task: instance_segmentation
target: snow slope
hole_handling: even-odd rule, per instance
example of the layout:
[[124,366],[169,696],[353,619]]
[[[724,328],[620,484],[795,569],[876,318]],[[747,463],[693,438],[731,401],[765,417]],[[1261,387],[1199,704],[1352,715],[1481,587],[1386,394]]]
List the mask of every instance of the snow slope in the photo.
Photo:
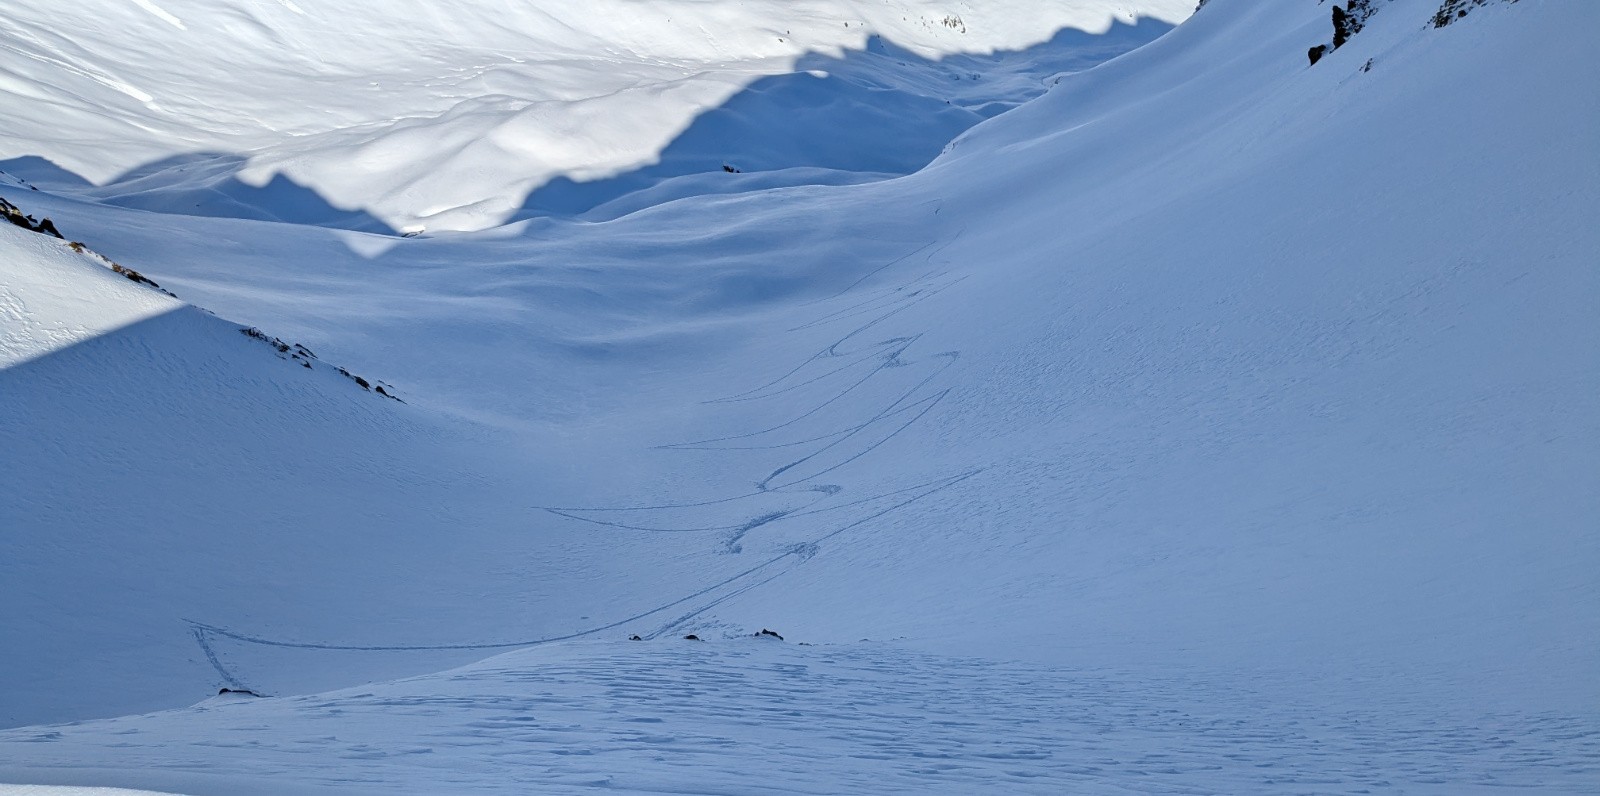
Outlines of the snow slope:
[[1146,15],[1173,25],[1193,10],[1191,0],[966,0],[950,3],[927,0],[763,0],[735,3],[698,0],[609,0],[577,4],[550,0],[457,4],[410,0],[375,5],[357,0],[99,2],[20,5],[0,20],[0,97],[11,111],[0,122],[0,157],[41,156],[93,184],[119,183],[98,194],[136,206],[172,210],[205,203],[210,212],[273,218],[286,207],[304,217],[305,187],[330,203],[319,218],[362,227],[476,229],[512,216],[529,192],[559,175],[586,182],[649,164],[701,111],[718,106],[758,77],[791,72],[797,61],[812,53],[840,56],[876,35],[925,57],[1028,47],[1069,26],[1096,33]]
[[15,786],[0,785],[0,793],[4,796],[153,796],[154,792],[112,788],[83,787],[73,786]]
[[[1172,33],[973,128],[930,166],[902,179],[683,197],[595,219],[538,218],[471,235],[410,239],[237,219],[171,217],[30,191],[28,208],[200,305],[397,384],[408,404],[384,401],[323,370],[303,373],[215,317],[179,309],[0,370],[0,466],[16,496],[2,505],[0,603],[18,606],[0,706],[11,725],[169,711],[0,732],[0,779],[216,792],[658,791],[1504,792],[1587,793],[1600,769],[1600,606],[1595,475],[1600,472],[1600,277],[1597,69],[1583,42],[1600,9],[1567,2],[1492,4],[1441,30],[1427,24],[1436,2],[1394,0],[1351,42],[1307,69],[1306,49],[1329,34],[1325,5],[1214,0]],[[7,260],[44,255],[19,231],[0,238]],[[224,685],[273,695],[202,702]],[[789,643],[747,637],[776,628]]]
[[[10,732],[11,748],[26,748],[39,779],[141,781],[178,791],[240,794],[519,793],[1131,793],[1583,793],[1600,762],[1593,724],[1568,717],[1511,715],[1464,707],[1441,718],[1437,704],[1397,689],[1378,704],[1332,700],[1299,684],[1209,678],[1196,672],[1107,671],[925,655],[876,644],[807,648],[761,638],[725,642],[601,643],[515,652],[435,675],[310,696],[265,700],[219,697],[183,711]],[[140,774],[111,776],[79,769],[83,762]]]
[[[414,556],[428,556],[426,541],[401,542],[401,537],[484,489],[474,472],[485,457],[468,449],[477,433],[420,417],[401,403],[379,397],[322,363],[280,352],[234,325],[117,276],[59,241],[7,227],[0,230],[6,272],[0,297],[29,322],[5,327],[31,356],[0,371],[0,397],[8,412],[0,431],[6,458],[6,499],[0,509],[0,571],[7,604],[7,654],[0,657],[7,724],[59,716],[64,705],[122,712],[148,708],[154,694],[182,692],[199,650],[182,618],[202,606],[253,606],[273,598],[287,606],[312,595],[281,581],[291,570],[325,600],[360,592],[379,544],[402,545]],[[415,518],[387,534],[389,512],[411,512]]]
[[72,250],[68,243],[42,234],[30,234],[8,225],[1,232],[7,239],[6,270],[0,277],[0,358],[0,368],[9,368],[171,311],[182,305],[175,299],[122,278],[95,260],[92,253]]

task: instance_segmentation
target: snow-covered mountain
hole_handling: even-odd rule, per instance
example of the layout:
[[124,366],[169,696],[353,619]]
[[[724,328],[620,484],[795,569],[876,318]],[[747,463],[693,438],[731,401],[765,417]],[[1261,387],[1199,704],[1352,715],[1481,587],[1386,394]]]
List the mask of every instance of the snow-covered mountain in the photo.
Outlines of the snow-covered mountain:
[[[22,10],[4,29],[8,93],[0,196],[64,237],[0,225],[0,782],[116,785],[189,793],[839,792],[1203,793],[1589,791],[1600,768],[1600,66],[1586,54],[1600,5],[1213,0],[1169,32],[1127,19],[1114,3],[894,5],[684,3],[596,6],[561,49],[546,32],[553,4],[480,5],[448,16],[419,0],[382,24],[426,32],[438,46],[375,35],[366,50],[341,2],[177,4],[174,0],[93,9],[70,25]],[[405,113],[445,119],[498,90],[477,78],[437,82],[470,42],[505,50],[544,35],[526,72],[491,63],[479,75],[560,74],[548,62],[571,60],[586,89],[692,60],[697,88],[665,105],[596,105],[583,147],[629,124],[626,152],[593,149],[534,176],[517,157],[434,158],[455,136],[471,151],[494,141],[477,122],[393,123]],[[155,173],[100,186],[74,183],[37,156],[98,182],[149,159],[205,150],[244,159],[193,168],[289,170],[282,203],[240,193],[251,213],[199,195],[204,180]],[[123,108],[90,91],[50,94],[92,74],[148,92],[158,50],[203,27],[195,45],[226,64],[196,76],[192,109]],[[657,43],[655,14],[692,12],[719,36]],[[250,116],[254,145],[216,133],[204,113]],[[1133,4],[1127,13],[1176,23],[1192,8]],[[398,152],[391,170],[356,162],[362,147]],[[507,112],[554,136],[584,102],[541,122]],[[121,48],[123,19],[161,33]],[[411,223],[480,231],[402,238]],[[930,164],[902,152],[950,135]],[[354,86],[404,86],[367,103]]]
[[803,71],[822,74],[822,61],[859,49],[874,35],[921,58],[1026,48],[1067,26],[1099,34],[1118,24],[1177,23],[1192,10],[1192,0],[806,0],[621,0],[442,3],[437,0],[322,0],[308,1],[102,0],[19,5],[0,20],[0,99],[10,111],[0,119],[0,150],[47,158],[65,170],[57,184],[85,180],[103,188],[94,193],[132,206],[297,221],[307,219],[405,230],[482,228],[508,219],[530,191],[559,176],[586,182],[645,167],[703,111],[718,106],[760,77]]

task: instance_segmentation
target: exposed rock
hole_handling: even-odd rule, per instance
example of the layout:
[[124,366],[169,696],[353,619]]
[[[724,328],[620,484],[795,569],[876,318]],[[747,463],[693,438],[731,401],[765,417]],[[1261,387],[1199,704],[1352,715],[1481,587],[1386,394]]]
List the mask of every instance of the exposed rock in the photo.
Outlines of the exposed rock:
[[0,197],[0,214],[4,215],[5,219],[14,225],[33,232],[50,235],[63,240],[63,236],[58,230],[51,219],[35,220],[33,216],[24,214],[19,207]]
[[[1442,28],[1466,16],[1471,9],[1488,5],[1492,0],[1445,0],[1441,6],[1432,18],[1432,23],[1435,28]],[[1517,0],[1500,0],[1508,4],[1517,2]]]
[[[269,335],[254,327],[241,327],[240,332],[246,336],[259,341],[271,347],[281,358],[296,362],[306,369],[314,369],[311,361],[319,359],[310,349],[299,343],[290,343]],[[379,382],[375,385],[363,377],[354,374],[342,367],[335,367],[340,374],[355,382],[365,390],[373,391],[387,398],[404,403],[394,392],[393,386]]]
[[1330,52],[1336,50],[1345,44],[1364,27],[1366,22],[1377,10],[1376,0],[1348,0],[1342,5],[1334,3],[1331,14],[1333,33],[1331,44],[1318,45],[1309,49],[1308,56],[1310,64],[1314,65]]

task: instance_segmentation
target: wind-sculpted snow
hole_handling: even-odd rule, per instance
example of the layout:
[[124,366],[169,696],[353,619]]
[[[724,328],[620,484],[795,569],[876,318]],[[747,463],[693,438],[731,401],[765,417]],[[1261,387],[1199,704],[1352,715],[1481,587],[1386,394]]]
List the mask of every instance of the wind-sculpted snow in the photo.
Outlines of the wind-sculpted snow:
[[1049,667],[912,653],[879,642],[803,647],[761,637],[712,644],[670,639],[523,650],[436,675],[316,695],[266,700],[224,695],[183,710],[120,719],[0,731],[0,754],[27,760],[26,774],[45,781],[67,776],[83,755],[93,756],[101,780],[196,793],[210,793],[220,779],[239,783],[230,793],[795,793],[1251,794],[1462,793],[1534,792],[1566,796],[1588,793],[1600,766],[1600,725],[1591,718],[1466,708],[1441,721],[1429,705],[1392,684],[1384,705],[1307,710],[1303,685],[1190,672],[1177,676],[1141,671]]
[[170,796],[152,791],[111,788],[71,786],[11,785],[0,784],[0,796]]
[[[579,3],[545,0],[485,4],[398,0],[377,5],[361,0],[142,2],[87,0],[69,3],[18,5],[0,21],[0,95],[9,112],[0,118],[0,159],[38,155],[95,184],[116,183],[94,194],[130,206],[174,212],[318,222],[365,229],[477,229],[512,217],[530,192],[558,176],[585,182],[648,166],[700,113],[718,107],[758,77],[794,73],[810,53],[838,57],[878,35],[922,58],[1020,49],[1040,43],[1065,26],[1098,33],[1146,17],[1175,25],[1192,10],[1190,0],[987,0],[950,5],[929,0],[715,0],[607,0]],[[769,144],[721,139],[725,158]],[[782,140],[787,132],[777,119],[756,123],[754,132]],[[927,114],[944,98],[906,91]],[[899,92],[880,92],[863,109]]]
[[0,224],[0,251],[4,252],[5,271],[0,277],[0,370],[178,308],[183,305],[169,296],[140,287],[93,262],[92,256],[59,238],[29,232],[9,224]]

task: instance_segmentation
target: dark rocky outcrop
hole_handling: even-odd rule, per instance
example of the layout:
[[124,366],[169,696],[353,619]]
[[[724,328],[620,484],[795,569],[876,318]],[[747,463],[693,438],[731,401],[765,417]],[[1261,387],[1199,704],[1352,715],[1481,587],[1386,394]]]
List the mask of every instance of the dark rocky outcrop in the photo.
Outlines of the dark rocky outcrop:
[[[241,327],[241,333],[272,348],[280,359],[290,360],[306,369],[313,369],[312,362],[318,358],[306,347],[297,343],[288,343],[252,327]],[[22,211],[18,206],[0,196],[0,215],[14,225],[27,230],[66,240],[49,217],[38,220]],[[93,258],[112,271],[132,281],[176,298],[174,294],[134,269],[128,268],[94,251],[81,242],[73,241],[66,244],[72,251]],[[376,380],[370,381],[339,366],[338,372],[365,390],[402,403],[393,386]]]
[[[1466,16],[1474,8],[1488,5],[1493,0],[1444,0],[1443,4],[1433,16],[1431,21],[1435,28],[1442,28]],[[1519,0],[1500,0],[1508,4],[1517,2]]]
[[0,196],[0,214],[8,221],[14,225],[30,231],[49,235],[59,239],[64,239],[52,221],[47,217],[41,220],[37,220],[31,215],[24,214],[20,208]]
[[[241,327],[241,333],[270,347],[275,351],[280,359],[285,359],[296,363],[307,369],[313,369],[312,362],[319,359],[310,349],[300,343],[290,343],[269,335],[254,327]],[[377,381],[370,381],[365,378],[352,373],[343,367],[335,367],[338,372],[369,392],[374,392],[387,398],[404,403],[394,392],[393,386]]]
[[1335,2],[1331,11],[1331,19],[1333,32],[1331,44],[1324,44],[1312,47],[1308,51],[1309,64],[1314,65],[1329,53],[1340,48],[1361,31],[1367,21],[1376,11],[1381,0],[1347,0],[1343,5]]

